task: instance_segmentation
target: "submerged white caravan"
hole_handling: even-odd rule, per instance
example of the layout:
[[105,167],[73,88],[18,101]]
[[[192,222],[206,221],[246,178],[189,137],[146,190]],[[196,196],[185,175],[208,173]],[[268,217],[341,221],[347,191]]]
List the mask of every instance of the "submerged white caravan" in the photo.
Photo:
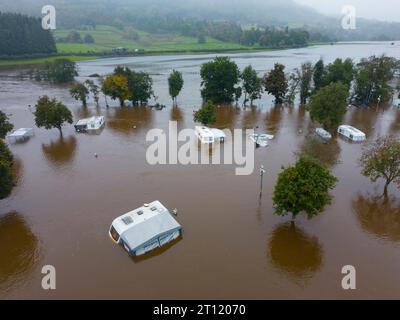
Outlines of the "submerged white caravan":
[[316,132],[317,135],[324,139],[328,140],[332,138],[332,135],[327,131],[322,128],[316,128],[315,132]]
[[122,245],[131,256],[138,256],[143,255],[168,243],[182,236],[183,231],[181,226],[172,216],[166,207],[164,207],[159,201],[155,201],[149,204],[146,204],[142,207],[127,213],[115,219],[110,227],[109,234],[112,240],[116,243]]
[[274,136],[273,135],[265,134],[253,134],[249,136],[250,140],[251,140],[259,146],[262,147],[266,147],[269,145],[268,142],[269,140],[273,140],[274,138]]
[[77,132],[84,132],[94,130],[98,130],[105,124],[105,120],[104,116],[97,116],[99,117],[94,116],[94,117],[82,119],[77,122],[74,127]]
[[209,128],[204,126],[196,126],[195,129],[196,136],[197,136],[201,143],[206,144],[211,144],[215,142],[224,142],[226,138],[225,134],[222,130],[213,128]]
[[19,129],[14,131],[8,135],[7,136],[7,140],[10,142],[17,142],[24,141],[28,139],[33,136],[34,136],[34,130],[31,128],[21,128]]
[[366,136],[365,133],[364,133],[358,129],[348,125],[340,125],[338,129],[338,133],[342,135],[355,142],[362,142],[366,140]]

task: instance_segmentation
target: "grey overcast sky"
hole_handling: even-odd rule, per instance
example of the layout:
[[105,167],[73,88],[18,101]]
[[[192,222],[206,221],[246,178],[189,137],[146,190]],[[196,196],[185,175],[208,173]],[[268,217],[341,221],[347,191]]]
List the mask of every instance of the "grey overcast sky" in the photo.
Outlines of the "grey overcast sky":
[[396,21],[400,22],[400,0],[294,0],[298,3],[307,5],[312,7],[318,11],[325,14],[334,15],[341,15],[341,9],[346,5],[352,5],[356,8],[358,16],[367,18],[371,19],[375,19],[389,21]]

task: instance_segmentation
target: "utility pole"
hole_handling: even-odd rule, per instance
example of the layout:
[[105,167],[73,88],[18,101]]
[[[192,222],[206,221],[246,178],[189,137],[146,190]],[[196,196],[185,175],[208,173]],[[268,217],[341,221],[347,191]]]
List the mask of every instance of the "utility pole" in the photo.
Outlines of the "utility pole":
[[263,186],[263,177],[265,172],[266,174],[266,170],[265,170],[263,165],[261,165],[260,170],[260,181],[261,179],[260,184],[260,200],[262,196]]

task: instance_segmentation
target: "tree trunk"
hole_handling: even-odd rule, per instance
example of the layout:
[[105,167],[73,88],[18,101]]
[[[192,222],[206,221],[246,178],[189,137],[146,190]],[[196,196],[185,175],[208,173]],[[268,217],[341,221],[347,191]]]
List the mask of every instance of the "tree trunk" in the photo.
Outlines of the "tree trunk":
[[58,128],[61,138],[63,135],[63,134],[61,126],[59,127]]
[[124,105],[124,100],[123,99],[119,99],[120,103],[120,107],[123,107]]
[[386,198],[388,197],[388,188],[390,184],[390,181],[388,181],[385,183],[383,196]]

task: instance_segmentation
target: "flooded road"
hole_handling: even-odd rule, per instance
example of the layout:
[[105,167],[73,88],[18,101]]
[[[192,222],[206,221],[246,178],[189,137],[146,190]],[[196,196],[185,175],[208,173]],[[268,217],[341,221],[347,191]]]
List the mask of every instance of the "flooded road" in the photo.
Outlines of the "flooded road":
[[[76,134],[72,126],[65,126],[63,139],[56,130],[35,129],[35,136],[26,143],[10,146],[17,160],[18,184],[10,198],[0,201],[0,298],[145,298],[164,299],[187,298],[211,299],[258,298],[400,298],[400,196],[398,188],[390,187],[391,198],[385,201],[377,198],[383,190],[382,183],[373,184],[361,174],[357,163],[362,147],[337,138],[325,145],[309,136],[313,128],[305,108],[282,108],[273,106],[271,97],[264,96],[257,104],[260,108],[220,108],[216,126],[222,128],[255,128],[276,135],[269,148],[255,150],[256,169],[251,176],[235,176],[234,165],[203,165],[191,166],[173,165],[151,166],[146,163],[146,132],[152,128],[168,129],[169,120],[178,121],[178,128],[194,128],[193,112],[201,104],[199,66],[215,56],[172,56],[106,59],[79,63],[82,80],[92,73],[107,74],[119,63],[150,72],[154,80],[154,90],[159,102],[169,105],[165,110],[157,111],[142,107],[124,108],[112,107],[106,110],[104,100],[98,109],[91,102],[86,110],[70,97],[67,88],[19,80],[18,72],[0,71],[0,108],[8,114],[16,127],[35,127],[30,105],[34,105],[38,97],[45,94],[60,99],[73,111],[74,119],[100,114],[106,116],[106,128],[98,135]],[[323,214],[311,220],[301,217],[293,224],[289,218],[275,217],[271,198],[274,186],[282,165],[291,164],[302,149],[313,153],[330,166],[340,181],[332,192],[334,198]],[[131,260],[123,249],[114,245],[108,237],[108,228],[115,217],[156,199],[161,201],[169,208],[179,208],[177,219],[184,229],[183,239],[139,261]],[[260,73],[270,69],[275,62],[285,63],[288,71],[307,61],[315,62],[322,56],[327,63],[338,57],[356,59],[382,53],[400,58],[400,44],[375,43],[371,44],[322,46],[283,51],[231,55],[241,69],[251,63]],[[400,109],[390,106],[368,110],[349,109],[345,122],[364,131],[369,140],[387,133],[400,135]],[[182,71],[185,82],[184,89],[178,100],[179,108],[171,108],[166,79],[173,68]],[[54,265],[57,271],[57,290],[49,292],[41,289],[41,270],[44,265]],[[342,269],[346,265],[354,265],[357,271],[357,290],[349,292],[341,289]],[[263,197],[259,202],[260,179],[258,169],[261,164],[266,168]]]

